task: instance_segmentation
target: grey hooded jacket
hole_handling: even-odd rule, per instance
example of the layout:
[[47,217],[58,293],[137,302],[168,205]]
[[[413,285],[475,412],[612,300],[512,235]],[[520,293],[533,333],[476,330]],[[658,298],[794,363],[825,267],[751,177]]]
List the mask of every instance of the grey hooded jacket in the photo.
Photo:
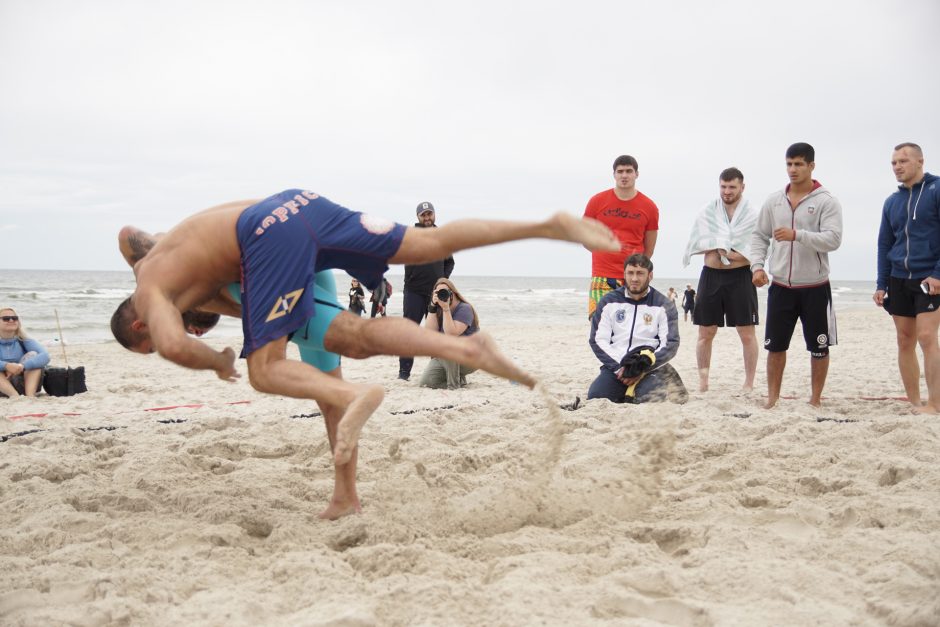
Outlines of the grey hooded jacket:
[[[833,195],[814,180],[815,188],[792,209],[786,194],[787,188],[770,195],[762,207],[751,239],[751,270],[765,269],[772,276],[775,283],[788,287],[806,287],[827,283],[830,269],[827,253],[840,247],[843,229],[841,204]],[[782,227],[796,230],[796,240],[791,242],[773,241],[773,230]]]

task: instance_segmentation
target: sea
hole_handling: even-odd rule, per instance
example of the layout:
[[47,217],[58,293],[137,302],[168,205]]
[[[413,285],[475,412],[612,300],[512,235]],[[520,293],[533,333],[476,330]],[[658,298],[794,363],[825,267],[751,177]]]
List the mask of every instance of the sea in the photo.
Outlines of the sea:
[[[0,307],[11,307],[17,312],[28,335],[47,345],[113,342],[109,327],[110,317],[120,302],[131,294],[135,286],[133,273],[128,271],[0,270]],[[466,276],[456,275],[451,278],[465,297],[476,308],[482,327],[492,324],[516,326],[565,324],[578,319],[585,320],[588,282],[585,277],[542,277]],[[871,296],[874,289],[871,281],[832,281],[834,305],[837,313],[844,310],[873,307]],[[654,278],[652,286],[664,293],[672,286],[681,296],[687,284],[697,287],[697,276],[684,278]],[[394,290],[388,304],[389,315],[402,315],[402,276],[389,274]],[[208,337],[241,337],[240,320],[224,318]],[[349,276],[344,273],[336,273],[339,303],[348,303]],[[765,312],[767,288],[758,289],[761,319]]]

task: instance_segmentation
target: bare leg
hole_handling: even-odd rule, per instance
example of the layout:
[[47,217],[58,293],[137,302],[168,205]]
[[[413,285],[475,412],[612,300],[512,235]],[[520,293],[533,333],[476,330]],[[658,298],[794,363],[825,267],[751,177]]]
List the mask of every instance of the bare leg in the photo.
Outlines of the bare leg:
[[829,355],[823,358],[811,358],[811,397],[809,404],[816,407],[821,406],[821,397],[828,371],[829,363]]
[[717,325],[698,326],[698,338],[696,346],[696,356],[699,379],[699,390],[702,392],[708,391],[710,363],[712,352],[712,344],[718,328]]
[[916,318],[892,316],[896,328],[898,351],[898,367],[907,398],[916,410],[921,407],[921,400],[919,384],[920,374],[920,369],[916,352],[917,341]]
[[[353,450],[348,462],[344,464],[334,464],[334,490],[328,506],[318,516],[323,519],[334,520],[340,517],[356,513],[361,513],[361,506],[356,489],[356,479],[358,455],[358,445]],[[337,429],[344,412],[342,407],[319,401],[319,406],[323,416],[331,451],[335,451]],[[337,368],[327,374],[342,380],[341,369]]]
[[782,382],[783,375],[785,368],[787,355],[786,351],[779,351],[777,352],[768,352],[767,361],[768,401],[764,406],[765,409],[769,409],[775,406],[779,398]]
[[759,350],[754,326],[738,326],[736,328],[742,344],[745,378],[743,386],[744,391],[753,389]]
[[16,390],[5,373],[0,373],[0,391],[8,397],[11,398],[17,398],[21,396]]
[[502,353],[488,334],[480,332],[470,336],[458,337],[443,334],[420,326],[405,318],[362,319],[342,311],[332,322],[324,337],[324,347],[329,351],[353,358],[359,359],[377,355],[424,356],[446,359],[508,379],[519,382],[530,388],[534,387],[536,380]]
[[938,329],[940,329],[940,310],[929,313],[918,314],[916,318],[917,338],[924,355],[924,368],[928,394],[928,399],[925,406],[916,410],[922,413],[940,414],[940,345],[938,345]]
[[575,217],[564,213],[558,213],[544,222],[518,222],[487,220],[459,220],[435,229],[408,228],[399,250],[388,262],[394,264],[410,264],[425,263],[448,257],[457,251],[517,240],[541,238],[579,243],[592,250],[620,251],[621,243],[606,226],[595,220]]
[[255,389],[262,392],[312,400],[346,408],[337,428],[334,458],[337,464],[346,464],[351,458],[356,448],[360,431],[362,427],[384,398],[382,386],[354,384],[332,377],[305,363],[286,359],[286,336],[269,343],[250,354],[247,358],[250,382]]
[[32,369],[24,372],[24,389],[26,397],[35,397],[38,390],[41,379],[42,371],[41,369]]

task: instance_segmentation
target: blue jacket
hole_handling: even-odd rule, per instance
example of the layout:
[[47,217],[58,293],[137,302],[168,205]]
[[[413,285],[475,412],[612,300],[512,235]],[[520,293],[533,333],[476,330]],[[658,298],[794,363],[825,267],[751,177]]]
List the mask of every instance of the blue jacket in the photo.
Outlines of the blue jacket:
[[904,279],[923,279],[929,276],[940,279],[940,177],[925,172],[923,180],[909,189],[901,185],[897,191],[887,198],[884,205],[878,239],[877,278],[876,290],[886,290],[889,276]]
[[45,348],[37,341],[29,338],[22,340],[15,338],[5,339],[0,338],[0,369],[5,368],[7,363],[20,363],[20,359],[28,352],[38,353],[26,360],[23,364],[26,370],[31,370],[45,367],[50,361],[49,355]]
[[632,348],[645,345],[654,347],[656,359],[653,370],[660,367],[674,357],[679,347],[679,336],[677,310],[673,302],[652,287],[646,296],[639,300],[634,300],[626,296],[624,286],[603,295],[593,315],[589,344],[603,367],[615,372],[620,368],[620,361]]

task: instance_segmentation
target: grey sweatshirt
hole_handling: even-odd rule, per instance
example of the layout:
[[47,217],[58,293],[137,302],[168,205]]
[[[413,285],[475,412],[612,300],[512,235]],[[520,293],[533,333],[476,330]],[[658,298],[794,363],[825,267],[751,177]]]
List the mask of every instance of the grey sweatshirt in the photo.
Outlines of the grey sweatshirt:
[[[788,287],[806,287],[825,283],[828,279],[830,270],[828,252],[835,250],[840,246],[842,237],[842,210],[839,201],[826,189],[814,180],[815,188],[792,209],[786,195],[786,188],[771,195],[762,206],[752,237],[751,250],[751,270],[766,269],[775,283]],[[796,229],[796,240],[791,242],[778,242],[773,240],[773,230],[782,227]],[[769,254],[768,262],[768,247],[772,244]]]

